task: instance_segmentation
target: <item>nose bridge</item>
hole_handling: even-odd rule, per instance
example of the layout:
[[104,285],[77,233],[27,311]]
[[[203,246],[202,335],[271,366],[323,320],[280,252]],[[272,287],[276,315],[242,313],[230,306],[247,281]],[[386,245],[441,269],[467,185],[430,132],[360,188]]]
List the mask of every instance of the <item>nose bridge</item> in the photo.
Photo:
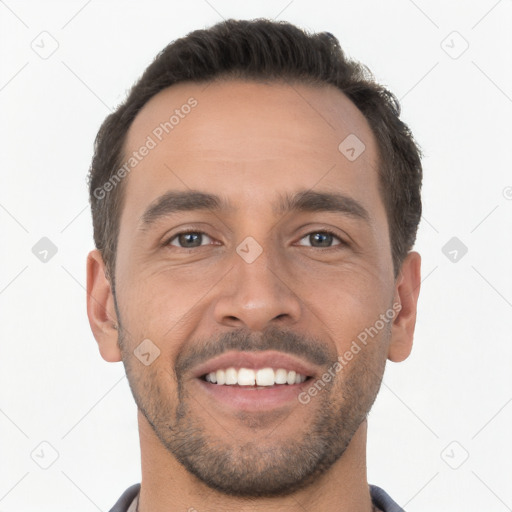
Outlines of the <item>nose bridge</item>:
[[230,277],[223,288],[215,306],[215,314],[217,322],[239,327],[243,326],[253,330],[263,330],[270,323],[276,321],[294,323],[299,320],[301,309],[299,300],[287,283],[287,279],[282,270],[284,266],[280,263],[278,251],[274,251],[269,247],[264,247],[251,237],[247,237],[236,247],[236,252],[233,256],[233,267]]
[[[274,297],[281,292],[280,288],[284,286],[283,281],[284,276],[279,276],[279,270],[280,266],[274,251],[267,247],[259,249],[251,246],[251,242],[240,245],[236,251],[241,261],[237,261],[236,266],[236,271],[239,277],[238,286],[241,292],[250,295],[263,298]],[[248,252],[242,256],[243,252],[249,248]]]

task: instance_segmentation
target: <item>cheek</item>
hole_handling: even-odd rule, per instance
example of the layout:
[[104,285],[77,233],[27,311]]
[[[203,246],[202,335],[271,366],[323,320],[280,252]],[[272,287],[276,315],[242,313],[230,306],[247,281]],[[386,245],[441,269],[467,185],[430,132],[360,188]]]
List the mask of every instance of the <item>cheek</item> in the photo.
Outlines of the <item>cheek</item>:
[[157,428],[167,428],[167,424],[175,418],[176,406],[179,402],[179,393],[176,379],[174,374],[164,358],[161,356],[156,359],[148,366],[144,365],[130,353],[124,358],[127,375],[134,398],[139,408],[147,418],[156,424]]
[[392,287],[387,283],[383,283],[378,277],[361,267],[356,266],[332,273],[323,279],[324,286],[318,286],[318,280],[310,275],[311,282],[303,280],[302,291],[297,290],[297,294],[306,298],[308,309],[312,310],[313,316],[333,339],[336,345],[338,354],[342,354],[349,349],[353,341],[359,340],[362,347],[366,341],[368,345],[385,335],[390,325],[390,320],[381,321],[381,315],[385,316],[391,307],[392,295]]
[[167,360],[174,361],[183,343],[189,338],[202,317],[208,302],[208,291],[214,289],[220,274],[212,269],[184,269],[168,268],[164,264],[150,270],[139,269],[138,273],[133,269],[120,279],[117,293],[120,317],[124,328],[129,332],[133,343],[137,340],[150,339],[157,345]]

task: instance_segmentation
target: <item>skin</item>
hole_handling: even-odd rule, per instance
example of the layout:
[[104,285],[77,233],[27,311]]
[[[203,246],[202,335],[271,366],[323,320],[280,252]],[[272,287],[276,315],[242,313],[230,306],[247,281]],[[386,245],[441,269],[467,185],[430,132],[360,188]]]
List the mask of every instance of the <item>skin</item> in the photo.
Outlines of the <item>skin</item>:
[[[420,255],[411,251],[394,279],[387,216],[378,189],[378,153],[375,139],[365,118],[344,95],[333,87],[227,81],[208,84],[180,83],[161,92],[148,102],[132,123],[124,149],[127,155],[141,146],[154,129],[193,95],[199,103],[137,166],[124,181],[125,204],[122,211],[116,262],[116,306],[101,254],[96,249],[88,255],[88,317],[103,359],[114,362],[123,360],[137,404],[142,458],[142,484],[139,508],[141,512],[199,510],[288,510],[368,512],[372,509],[366,476],[366,416],[378,391],[386,360],[402,361],[409,355],[412,345],[420,283]],[[400,304],[399,311],[336,375],[334,379],[305,405],[295,401],[270,411],[243,411],[215,402],[205,395],[191,371],[180,371],[180,363],[195,350],[201,352],[209,343],[218,348],[230,334],[244,336],[247,342],[270,347],[274,331],[307,348],[303,360],[310,362],[315,348],[327,356],[330,362],[315,366],[316,379],[347,351],[360,334],[395,304]],[[248,467],[264,476],[273,467],[278,478],[294,462],[281,447],[302,446],[310,439],[323,439],[317,430],[327,424],[335,457],[296,485],[287,485],[291,492],[264,492],[250,497],[213,487],[177,461],[172,450],[200,429],[207,460],[208,449],[231,453],[231,467],[241,471]],[[369,213],[368,222],[334,211],[276,213],[275,206],[279,196],[307,190],[341,193],[359,202]],[[147,208],[165,192],[189,190],[212,193],[230,201],[229,210],[198,210],[171,214],[144,229],[141,218]],[[365,151],[352,163],[337,148],[351,132],[366,144]],[[147,367],[135,358],[132,351],[146,338],[159,347],[160,356]],[[235,250],[248,235],[257,241],[263,253],[249,264]],[[201,247],[181,248],[175,235],[185,228],[205,233]],[[330,247],[316,246],[309,235],[327,230],[336,231]]]

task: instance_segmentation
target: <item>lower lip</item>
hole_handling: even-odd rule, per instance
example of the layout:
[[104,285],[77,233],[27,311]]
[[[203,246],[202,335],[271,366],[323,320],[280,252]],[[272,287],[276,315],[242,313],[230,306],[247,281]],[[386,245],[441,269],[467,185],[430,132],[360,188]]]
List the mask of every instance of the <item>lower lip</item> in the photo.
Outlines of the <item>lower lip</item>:
[[210,383],[201,379],[196,379],[202,391],[215,400],[221,403],[239,411],[264,411],[286,406],[295,403],[299,403],[298,396],[304,388],[309,385],[309,379],[299,384],[288,385],[288,384],[263,387],[228,385],[221,385]]

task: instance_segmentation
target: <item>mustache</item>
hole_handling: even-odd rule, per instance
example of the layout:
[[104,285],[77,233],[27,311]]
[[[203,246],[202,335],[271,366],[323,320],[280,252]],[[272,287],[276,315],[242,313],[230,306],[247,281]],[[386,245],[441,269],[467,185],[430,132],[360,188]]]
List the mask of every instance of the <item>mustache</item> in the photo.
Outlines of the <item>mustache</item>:
[[205,362],[212,358],[230,351],[251,352],[274,350],[298,356],[310,362],[320,366],[328,365],[337,359],[336,353],[329,350],[324,341],[273,326],[258,334],[243,328],[231,331],[194,343],[177,357],[175,367],[176,374],[178,378],[196,366]]

